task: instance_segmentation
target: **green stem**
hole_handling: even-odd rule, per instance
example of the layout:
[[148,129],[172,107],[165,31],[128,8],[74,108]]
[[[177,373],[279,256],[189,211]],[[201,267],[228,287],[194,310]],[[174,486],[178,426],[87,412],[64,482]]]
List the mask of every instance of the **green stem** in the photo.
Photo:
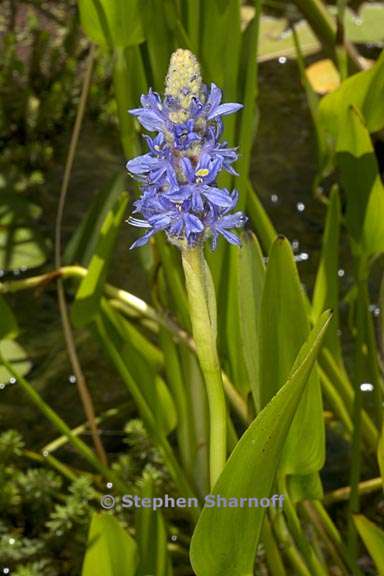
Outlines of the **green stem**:
[[[324,498],[324,503],[327,505],[338,502],[348,500],[350,496],[351,492],[351,486],[345,486],[326,494]],[[370,493],[381,490],[383,486],[383,482],[381,477],[375,478],[363,481],[358,484],[358,491],[360,495],[370,494]]]
[[279,542],[283,547],[284,553],[294,570],[294,574],[298,576],[311,576],[311,574],[297,549],[290,533],[286,525],[283,513],[279,511],[274,512],[271,510],[271,514],[273,514],[272,522],[272,526]]
[[358,290],[356,302],[357,311],[356,326],[356,346],[355,369],[353,411],[352,418],[354,426],[353,430],[351,450],[351,458],[350,481],[351,489],[348,512],[348,536],[347,540],[349,553],[352,563],[356,565],[358,556],[358,538],[355,525],[353,519],[353,515],[359,512],[359,492],[358,488],[361,470],[361,448],[362,392],[360,386],[364,379],[364,368],[366,357],[364,331],[365,315],[365,302],[362,296],[363,288],[359,262],[357,262],[357,288]]
[[117,489],[123,493],[126,491],[126,486],[109,468],[102,464],[89,447],[73,433],[67,425],[60,417],[41,397],[29,382],[19,374],[7,360],[0,356],[0,361],[15,379],[27,394],[32,401],[54,426],[58,430],[67,437],[69,441],[79,452],[89,464],[97,470],[107,479],[114,483]]
[[205,381],[207,392],[209,408],[210,432],[210,449],[209,453],[210,465],[210,482],[213,487],[225,465],[227,450],[226,428],[227,420],[227,412],[222,377],[216,344],[217,331],[216,322],[216,299],[211,275],[204,257],[202,246],[182,249],[182,259],[190,308],[193,335],[196,346],[196,351]]
[[[117,349],[116,349],[108,335],[101,317],[97,317],[96,323],[100,337],[106,350],[116,367],[133,398],[138,408],[144,423],[152,437],[162,451],[165,462],[181,494],[186,497],[196,497],[195,493],[179,464],[165,435],[161,430],[140,388],[133,379],[130,374]],[[197,509],[193,507],[189,509],[192,517],[196,520],[199,513]]]
[[362,576],[362,573],[357,564],[352,561],[338,529],[320,501],[314,500],[309,504],[318,516],[324,526],[334,545],[335,545],[344,561],[349,567],[351,573],[355,576]]
[[266,554],[268,567],[272,576],[286,576],[286,571],[281,557],[279,548],[277,544],[272,530],[271,525],[268,514],[266,514],[264,519],[262,531],[262,542],[263,542]]
[[281,484],[280,491],[286,495],[285,502],[285,506],[284,510],[287,518],[288,525],[310,570],[313,576],[327,576],[327,573],[324,567],[320,562],[306,536],[302,531],[301,524],[294,505],[290,498],[286,484],[285,479],[281,479]]
[[[189,333],[185,330],[166,313],[158,311],[136,296],[122,289],[107,283],[104,286],[104,293],[111,299],[110,303],[121,312],[125,313],[128,317],[140,319],[149,330],[154,331],[155,326],[162,326],[178,341],[182,343],[191,351],[196,354],[195,344]],[[0,294],[13,293],[46,285],[61,278],[84,278],[87,274],[87,269],[80,266],[75,265],[71,266],[64,266],[58,269],[40,275],[18,280],[0,283]],[[250,423],[247,406],[243,399],[226,374],[222,372],[222,377],[225,392],[234,409],[245,425]]]

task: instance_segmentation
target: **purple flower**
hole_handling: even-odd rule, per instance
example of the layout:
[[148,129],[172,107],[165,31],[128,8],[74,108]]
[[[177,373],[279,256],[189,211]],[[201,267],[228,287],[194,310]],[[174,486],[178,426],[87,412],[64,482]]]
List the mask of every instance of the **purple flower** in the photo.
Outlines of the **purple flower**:
[[148,149],[147,153],[128,161],[127,168],[131,175],[141,183],[142,195],[134,204],[134,213],[143,217],[132,216],[129,221],[132,225],[147,230],[131,247],[143,246],[157,232],[165,232],[170,240],[180,242],[192,246],[210,237],[212,248],[216,247],[219,235],[232,244],[239,244],[239,239],[231,230],[242,226],[246,220],[241,212],[231,212],[236,206],[238,198],[237,192],[230,193],[227,189],[218,187],[217,178],[222,169],[234,175],[238,174],[232,166],[238,157],[237,150],[220,141],[223,127],[221,117],[238,111],[243,105],[234,103],[222,103],[222,92],[215,84],[211,84],[210,89],[203,85],[197,60],[188,50],[178,50],[172,57],[167,79],[166,95],[163,101],[153,90],[141,97],[142,107],[130,111],[148,131],[157,131],[156,137],[144,136]]
[[243,106],[238,103],[231,103],[221,104],[222,95],[222,91],[212,82],[210,93],[207,101],[204,108],[204,112],[208,120],[211,120],[221,116],[230,114],[239,111]]

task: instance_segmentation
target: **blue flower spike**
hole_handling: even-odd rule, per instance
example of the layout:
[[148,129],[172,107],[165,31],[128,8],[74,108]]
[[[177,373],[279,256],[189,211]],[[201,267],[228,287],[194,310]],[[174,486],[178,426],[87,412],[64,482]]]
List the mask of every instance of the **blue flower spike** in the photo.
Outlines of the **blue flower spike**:
[[240,244],[239,239],[232,229],[242,227],[247,219],[241,212],[230,212],[236,208],[238,194],[218,187],[216,181],[219,172],[224,170],[234,175],[238,174],[232,166],[238,157],[237,150],[220,141],[223,128],[222,116],[237,112],[243,105],[235,103],[222,103],[222,92],[213,82],[209,88],[203,84],[199,64],[195,56],[188,50],[179,49],[172,54],[166,81],[165,95],[163,99],[150,89],[148,94],[141,97],[141,107],[130,111],[146,130],[157,133],[155,137],[144,136],[148,149],[147,153],[128,161],[127,168],[132,177],[140,183],[142,194],[134,204],[134,215],[129,218],[128,223],[147,230],[130,248],[142,246],[157,232],[164,231],[171,242],[181,247],[194,247],[210,238],[212,249],[216,248],[219,234],[232,244]]

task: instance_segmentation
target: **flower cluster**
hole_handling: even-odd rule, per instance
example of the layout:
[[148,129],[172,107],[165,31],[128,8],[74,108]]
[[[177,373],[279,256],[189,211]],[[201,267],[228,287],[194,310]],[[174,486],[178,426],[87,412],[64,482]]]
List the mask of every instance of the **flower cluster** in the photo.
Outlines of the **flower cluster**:
[[165,96],[163,100],[152,90],[141,98],[142,107],[130,111],[148,131],[158,132],[155,137],[144,136],[149,149],[147,153],[131,160],[126,165],[131,175],[141,183],[142,195],[134,204],[134,213],[142,214],[143,218],[129,217],[129,223],[147,230],[131,247],[143,246],[152,235],[159,231],[165,231],[171,241],[191,247],[210,237],[212,248],[216,248],[218,236],[222,234],[231,244],[239,244],[239,238],[230,230],[242,226],[247,218],[240,212],[231,212],[236,206],[238,199],[237,191],[230,192],[217,186],[216,181],[219,171],[224,170],[232,174],[237,174],[232,165],[238,156],[236,149],[228,147],[225,142],[219,142],[223,129],[222,116],[235,112],[243,106],[235,103],[221,103],[222,91],[213,83],[209,88],[202,83],[199,64],[193,54],[187,50],[178,50],[172,55],[166,83]]

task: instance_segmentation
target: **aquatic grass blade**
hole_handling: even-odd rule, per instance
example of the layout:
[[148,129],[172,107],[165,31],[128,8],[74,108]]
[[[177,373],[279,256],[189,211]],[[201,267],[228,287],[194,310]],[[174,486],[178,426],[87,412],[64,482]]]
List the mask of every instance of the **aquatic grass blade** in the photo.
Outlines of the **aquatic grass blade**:
[[139,0],[78,0],[81,23],[85,32],[90,38],[94,42],[104,48],[123,48],[141,43],[144,39],[139,6]]
[[[144,344],[140,351],[136,348],[137,340],[137,334],[133,338],[125,320],[111,308],[107,301],[103,300],[101,307],[101,315],[100,320],[107,332],[111,344],[118,353],[125,367],[124,371],[119,370],[123,379],[135,399],[136,387],[133,383],[140,383],[140,390],[143,400],[151,412],[160,430],[167,436],[176,426],[177,422],[177,415],[171,394],[163,379],[158,374],[158,366],[153,363],[152,354],[148,354],[148,346]],[[140,339],[141,343],[144,336]],[[129,379],[126,374],[130,375]]]
[[364,516],[359,514],[354,516],[354,523],[366,547],[373,559],[377,568],[379,575],[384,574],[384,531],[377,526],[367,518]]
[[328,206],[325,226],[322,241],[321,257],[317,272],[313,296],[312,314],[315,321],[325,309],[333,309],[333,319],[324,341],[324,346],[331,350],[333,355],[337,360],[340,365],[342,365],[342,355],[340,339],[338,334],[339,326],[339,281],[338,277],[341,210],[338,188],[334,187],[331,192]]
[[119,228],[124,215],[128,200],[128,195],[125,193],[120,195],[113,207],[108,213],[100,230],[100,234],[95,251],[90,263],[87,274],[81,283],[76,294],[76,298],[72,308],[71,316],[75,326],[82,326],[88,324],[98,313],[103,292],[103,289]]
[[126,178],[124,174],[119,171],[96,195],[89,207],[85,215],[80,222],[66,246],[63,258],[65,264],[75,263],[80,263],[84,266],[88,266],[93,254],[94,254],[102,225],[108,212],[113,206],[120,195],[125,189],[124,185]]
[[138,557],[137,544],[127,531],[123,528],[120,522],[110,514],[94,512],[89,529],[88,541],[81,576],[119,576],[123,573],[127,575],[135,575],[138,563]]
[[[309,379],[320,346],[330,319],[330,313],[324,313],[300,351],[285,384],[260,413],[241,438],[230,457],[212,492],[228,498],[269,497],[284,447],[287,434],[305,389],[310,386]],[[193,568],[197,576],[243,576],[252,574],[255,555],[264,516],[263,508],[229,507],[224,510],[217,507],[203,508],[192,538],[190,555]]]

